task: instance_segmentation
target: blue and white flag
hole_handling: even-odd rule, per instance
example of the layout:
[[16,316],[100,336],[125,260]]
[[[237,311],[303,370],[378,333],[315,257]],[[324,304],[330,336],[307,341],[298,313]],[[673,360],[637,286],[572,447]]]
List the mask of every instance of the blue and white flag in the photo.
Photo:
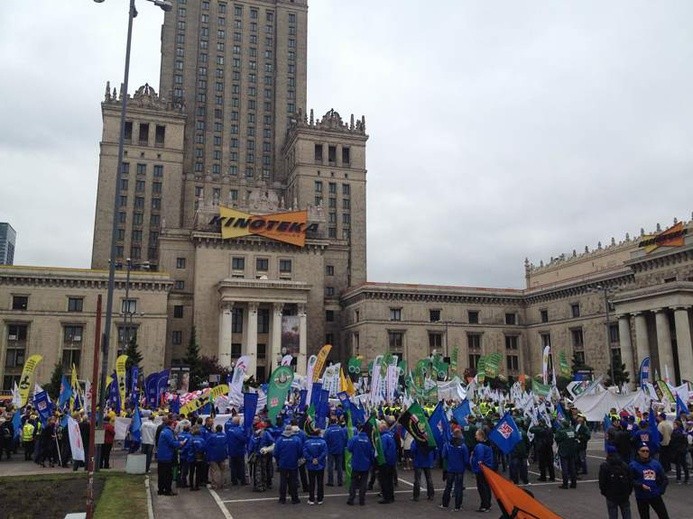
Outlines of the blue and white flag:
[[34,406],[38,412],[42,425],[46,425],[47,421],[53,413],[54,405],[46,391],[41,391],[40,393],[36,393],[33,398]]
[[471,413],[470,403],[468,399],[464,399],[453,411],[453,416],[456,421],[459,425],[467,425],[467,418]]
[[19,439],[21,435],[22,425],[21,420],[22,416],[18,408],[14,413],[13,417],[12,422],[14,433],[14,439]]
[[646,390],[646,384],[651,381],[650,373],[651,363],[650,357],[645,357],[642,361],[640,366],[639,375],[639,380],[641,389]]
[[157,393],[158,373],[152,373],[146,377],[144,384],[145,394],[146,394],[147,404],[150,408],[157,408]]
[[71,385],[66,375],[62,376],[60,392],[58,403],[58,408],[63,409],[67,403],[68,404],[73,393]]
[[142,439],[141,428],[142,430],[142,421],[138,403],[135,403],[130,429],[132,441],[133,440],[138,443],[141,443]]
[[682,414],[688,415],[688,407],[680,397],[677,391],[675,399],[676,399],[676,413],[678,417]]
[[443,402],[439,401],[429,419],[429,425],[433,434],[437,447],[442,450],[443,447],[446,442],[450,441],[452,435],[450,425],[443,407]]
[[505,414],[490,433],[489,437],[506,456],[513,450],[515,446],[522,438],[518,427],[509,412],[506,412]]
[[120,392],[118,386],[118,379],[115,370],[112,375],[112,380],[109,386],[108,393],[108,398],[110,402],[110,406],[115,410],[116,414],[120,414],[121,410]]

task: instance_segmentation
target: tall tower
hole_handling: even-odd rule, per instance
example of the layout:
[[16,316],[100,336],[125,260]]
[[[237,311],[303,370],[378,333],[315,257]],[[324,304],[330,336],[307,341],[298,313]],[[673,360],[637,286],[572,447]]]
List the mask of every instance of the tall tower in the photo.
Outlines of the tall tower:
[[10,224],[5,222],[0,222],[0,265],[14,265],[14,257],[16,238],[16,232]]
[[201,0],[197,1],[178,1],[176,7],[165,15],[162,33],[162,54],[160,84],[162,95],[185,107],[187,118],[185,137],[183,212],[183,227],[191,228],[200,199],[232,201],[247,189],[261,185],[268,186],[287,181],[281,155],[288,126],[299,111],[306,112],[307,41],[307,0],[249,0],[232,2]]

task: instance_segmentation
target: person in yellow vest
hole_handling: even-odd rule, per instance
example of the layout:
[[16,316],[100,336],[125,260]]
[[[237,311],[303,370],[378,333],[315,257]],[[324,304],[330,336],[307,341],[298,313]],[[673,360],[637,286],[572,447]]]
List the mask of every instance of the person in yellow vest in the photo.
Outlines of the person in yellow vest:
[[25,461],[30,461],[33,455],[35,442],[35,424],[34,426],[35,418],[33,414],[28,421],[27,420],[22,428],[22,440],[25,452]]

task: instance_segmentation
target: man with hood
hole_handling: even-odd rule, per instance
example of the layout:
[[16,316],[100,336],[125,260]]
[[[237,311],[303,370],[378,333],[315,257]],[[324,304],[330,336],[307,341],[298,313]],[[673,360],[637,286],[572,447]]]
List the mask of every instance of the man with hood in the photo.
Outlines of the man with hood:
[[277,461],[277,466],[280,473],[279,504],[285,504],[288,491],[292,504],[297,504],[301,502],[298,496],[298,472],[299,460],[302,456],[302,442],[298,435],[298,426],[287,425],[281,436],[277,439],[274,449],[274,456]]
[[662,498],[668,484],[668,479],[662,467],[658,461],[651,458],[651,451],[648,443],[642,443],[637,449],[634,460],[630,462],[631,475],[632,475],[638,511],[641,519],[650,519],[649,508],[652,507],[655,511],[659,519],[668,519],[668,513]]
[[[445,487],[440,508],[447,509],[449,505],[452,491],[454,485],[454,496],[455,500],[454,507],[455,511],[459,511],[462,505],[463,495],[464,472],[467,467],[469,456],[469,451],[463,438],[463,431],[457,428],[453,433],[452,439],[443,446],[442,457],[447,463],[447,474]],[[432,496],[432,488],[429,488],[429,496]]]
[[616,448],[612,445],[608,445],[606,460],[600,465],[599,474],[599,484],[600,492],[606,499],[608,515],[609,519],[618,519],[618,513],[620,508],[622,519],[630,519],[631,515],[629,499],[633,489],[633,482],[630,467],[621,459]]

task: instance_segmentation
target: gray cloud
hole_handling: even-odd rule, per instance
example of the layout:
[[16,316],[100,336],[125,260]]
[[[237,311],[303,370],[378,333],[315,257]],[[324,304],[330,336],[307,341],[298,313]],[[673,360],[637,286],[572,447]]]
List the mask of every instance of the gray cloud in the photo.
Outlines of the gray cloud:
[[[687,24],[693,17],[691,2],[602,1],[534,3],[505,0],[492,2],[361,0],[312,0],[309,12],[309,105],[320,114],[330,109],[367,116],[369,279],[379,281],[522,287],[525,256],[533,262],[616,239],[691,216],[693,105],[688,99],[692,88],[693,37]],[[0,175],[12,181],[0,193],[0,219],[11,221],[20,233],[17,261],[32,264],[85,266],[89,263],[102,95],[106,79],[121,80],[127,10],[119,1],[62,3],[40,0],[0,6],[0,60],[5,77],[0,83]],[[142,4],[135,26],[131,89],[145,82],[158,84],[160,12]],[[51,221],[51,233],[35,222],[37,210],[66,215],[72,225],[62,227]]]

